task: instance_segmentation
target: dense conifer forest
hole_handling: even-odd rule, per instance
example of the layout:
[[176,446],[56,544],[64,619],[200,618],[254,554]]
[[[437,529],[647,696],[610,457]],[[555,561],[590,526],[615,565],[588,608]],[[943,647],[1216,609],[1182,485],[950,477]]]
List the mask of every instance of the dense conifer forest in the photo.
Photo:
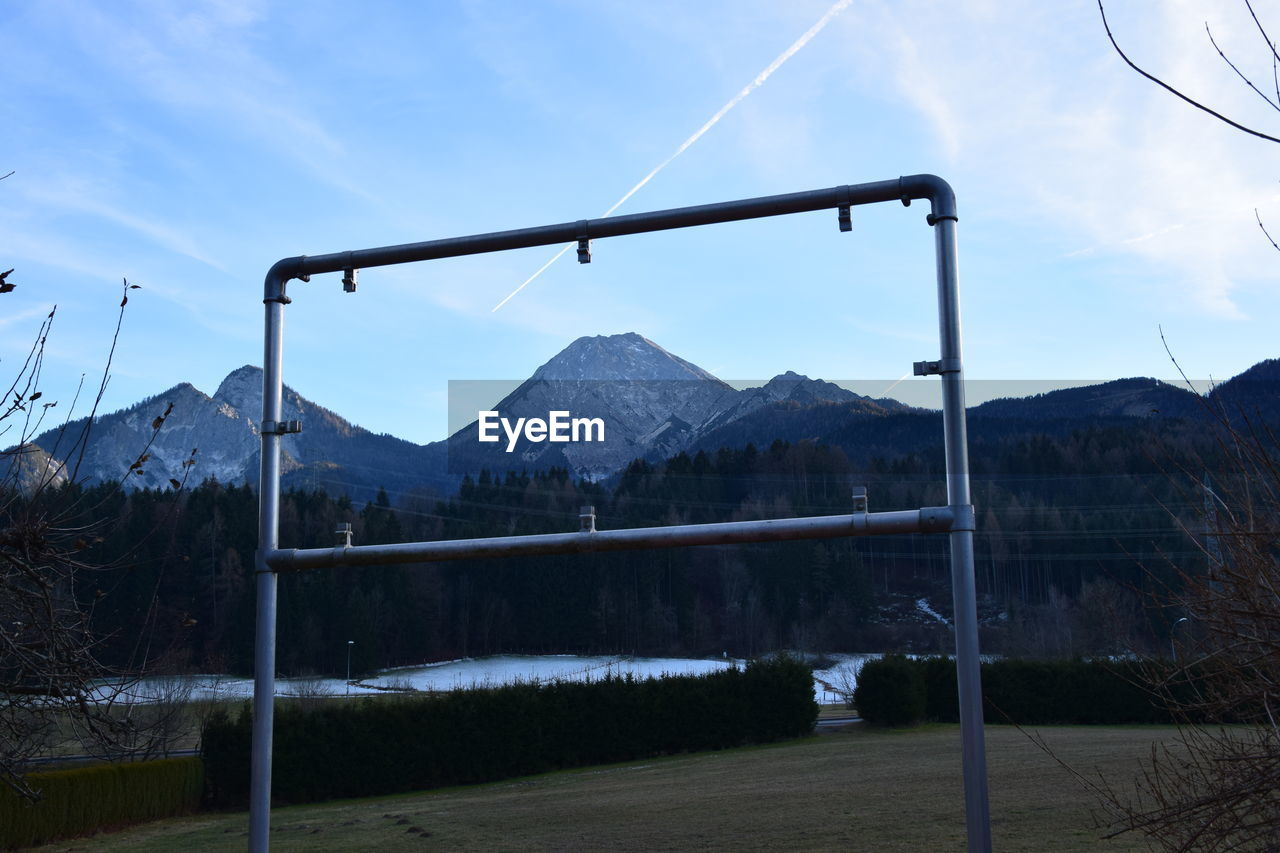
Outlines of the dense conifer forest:
[[[501,652],[751,655],[780,648],[808,651],[928,651],[949,649],[950,588],[946,536],[886,537],[313,571],[281,577],[278,667],[284,674],[343,673],[350,639],[354,671]],[[979,514],[977,575],[986,650],[1048,655],[1093,654],[1162,641],[1162,615],[1143,601],[1180,568],[1202,564],[1206,513],[1202,476],[1231,477],[1203,430],[1171,420],[1138,428],[1101,426],[1061,434],[974,439],[974,498]],[[594,505],[600,529],[850,512],[850,486],[867,484],[873,512],[945,504],[941,451],[870,460],[856,467],[836,446],[778,441],[770,447],[679,454],[658,465],[638,461],[604,484],[575,481],[564,471],[480,473],[452,496],[383,492],[363,506],[321,491],[291,490],[282,499],[281,544],[285,547],[328,547],[340,522],[353,523],[356,545],[577,530],[579,506]],[[251,488],[206,481],[192,488],[124,492],[113,483],[46,494],[44,499],[75,508],[67,523],[83,527],[84,561],[107,567],[81,578],[76,593],[92,610],[104,660],[122,668],[162,657],[171,667],[248,673],[253,639],[256,494]]]

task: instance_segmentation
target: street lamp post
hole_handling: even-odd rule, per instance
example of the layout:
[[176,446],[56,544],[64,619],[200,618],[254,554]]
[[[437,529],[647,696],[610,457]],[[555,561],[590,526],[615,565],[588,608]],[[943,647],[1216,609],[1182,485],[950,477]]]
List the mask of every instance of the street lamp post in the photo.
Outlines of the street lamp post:
[[346,687],[346,693],[348,696],[350,692],[351,676],[350,672],[351,668],[351,651],[354,644],[354,640],[347,640],[347,664]]

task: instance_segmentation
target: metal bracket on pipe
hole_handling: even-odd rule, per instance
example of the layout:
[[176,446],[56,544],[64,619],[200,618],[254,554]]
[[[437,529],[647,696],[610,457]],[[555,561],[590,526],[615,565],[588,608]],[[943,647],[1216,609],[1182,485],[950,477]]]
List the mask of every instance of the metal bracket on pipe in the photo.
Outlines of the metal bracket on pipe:
[[577,250],[578,260],[580,264],[586,264],[591,263],[590,244],[591,242],[588,233],[588,224],[586,220],[580,220],[578,223],[578,237]]
[[596,533],[596,528],[595,506],[583,506],[580,510],[580,532],[585,533]]
[[953,517],[950,527],[950,531],[976,531],[976,514],[973,505],[957,505],[949,507]]
[[272,434],[279,435],[298,433],[302,432],[302,422],[298,420],[291,421],[264,421],[259,429],[260,434],[268,435]]
[[944,358],[940,360],[913,362],[913,375],[920,376],[938,375],[961,372],[961,364],[959,358]]
[[853,488],[852,493],[852,511],[855,513],[864,513],[868,512],[868,494],[866,486],[858,486]]
[[344,292],[351,293],[356,292],[358,281],[358,269],[353,268],[349,268],[344,271],[344,275],[342,282]]
[[340,523],[334,533],[339,537],[338,545],[344,548],[348,548],[352,547],[353,528],[350,522]]
[[926,507],[921,509],[919,519],[920,524],[919,533],[935,533],[948,532],[953,529],[955,517],[952,507]]
[[926,215],[926,221],[928,225],[933,226],[943,220],[950,220],[954,222],[958,222],[958,216],[945,214],[943,215],[936,215],[932,213]]

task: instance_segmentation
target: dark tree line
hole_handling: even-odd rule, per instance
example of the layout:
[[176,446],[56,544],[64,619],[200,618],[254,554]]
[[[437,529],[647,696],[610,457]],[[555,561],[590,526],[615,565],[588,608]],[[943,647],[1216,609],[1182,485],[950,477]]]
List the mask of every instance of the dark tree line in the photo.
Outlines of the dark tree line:
[[[279,666],[282,673],[344,673],[349,639],[353,671],[490,653],[754,654],[778,648],[810,650],[946,650],[951,602],[946,537],[898,536],[314,571],[282,577],[279,604]],[[974,441],[974,491],[980,515],[977,569],[988,648],[1075,655],[1152,632],[1141,607],[1116,605],[1160,577],[1195,571],[1204,557],[1191,533],[1206,527],[1197,476],[1164,467],[1160,460],[1210,453],[1194,429],[1167,422],[1155,428],[1098,427],[1065,434]],[[448,499],[409,495],[394,507],[385,492],[364,506],[318,491],[287,491],[281,501],[281,544],[287,548],[331,545],[338,523],[352,523],[357,544],[562,532],[576,529],[579,507],[593,505],[602,529],[849,512],[851,485],[867,484],[873,511],[944,504],[941,452],[872,460],[858,472],[841,449],[808,442],[676,456],[658,465],[638,460],[607,484],[576,481],[563,470],[478,475]],[[124,492],[111,485],[71,489],[102,534],[84,546],[84,561],[117,567],[77,590],[91,604],[104,659],[121,667],[165,653],[193,668],[246,672],[251,669],[256,496],[251,488],[208,481],[192,489]],[[914,603],[923,597],[942,620],[928,615]]]

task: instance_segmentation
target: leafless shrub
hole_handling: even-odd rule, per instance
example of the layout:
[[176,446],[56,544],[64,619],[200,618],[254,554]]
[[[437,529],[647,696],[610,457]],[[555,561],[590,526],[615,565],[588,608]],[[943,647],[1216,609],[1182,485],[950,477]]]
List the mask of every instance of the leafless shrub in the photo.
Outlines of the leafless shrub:
[[104,758],[127,757],[137,760],[167,757],[177,744],[199,730],[194,709],[193,693],[196,682],[181,664],[181,656],[172,653],[150,664],[148,670],[151,674],[144,679],[130,679],[121,683],[120,688],[107,703],[112,714],[123,721],[119,738],[114,743],[94,744],[97,754]]
[[391,692],[405,694],[410,694],[420,692],[408,677],[395,677],[387,680],[384,690],[385,689]]
[[332,694],[322,677],[312,673],[288,680],[288,692],[299,707],[306,711],[314,710],[320,707],[331,698]]
[[[1131,795],[1120,795],[1107,783],[1096,785],[1104,804],[1123,829],[1140,831],[1165,850],[1280,850],[1280,630],[1280,440],[1260,412],[1213,411],[1219,423],[1223,456],[1236,461],[1235,476],[1216,488],[1203,485],[1212,507],[1203,549],[1207,571],[1201,575],[1181,574],[1181,589],[1165,602],[1174,614],[1169,666],[1152,665],[1147,683],[1180,723],[1178,745],[1153,751],[1143,775]],[[1270,66],[1270,80],[1244,72],[1240,59],[1228,55],[1205,23],[1209,45],[1247,88],[1280,113],[1280,52],[1251,0],[1242,0],[1241,18],[1247,15],[1263,63]],[[1137,72],[1199,110],[1255,138],[1280,144],[1280,138],[1237,122],[1139,66],[1121,48],[1098,0],[1106,35],[1125,62]],[[1275,249],[1280,248],[1255,211],[1258,226]]]
[[[47,451],[36,448],[31,439],[45,428],[59,402],[45,400],[40,384],[46,341],[56,312],[51,312],[40,325],[27,356],[14,375],[0,406],[0,440],[14,443],[0,455],[0,782],[28,797],[37,796],[22,779],[29,760],[51,744],[73,742],[85,753],[123,757],[154,751],[155,745],[167,742],[167,720],[154,732],[102,690],[103,685],[146,674],[150,663],[145,652],[127,674],[102,666],[96,655],[99,642],[91,626],[95,597],[85,591],[111,587],[101,580],[111,568],[94,564],[83,557],[103,533],[100,524],[81,520],[93,515],[73,487],[97,408],[102,399],[130,290],[136,288],[125,280],[119,314],[103,374],[83,428],[71,428],[71,416],[81,392],[66,409],[55,447]],[[10,292],[16,285],[4,279],[0,275],[0,293]],[[168,415],[167,411],[153,421],[153,438]],[[148,453],[145,447],[129,471],[139,468]]]
[[1246,412],[1215,412],[1222,437],[1220,458],[1233,460],[1235,470],[1212,486],[1202,485],[1206,498],[1205,529],[1186,529],[1202,549],[1205,569],[1202,573],[1181,572],[1158,604],[1169,612],[1170,640],[1167,660],[1151,660],[1144,674],[1147,688],[1170,712],[1180,731],[1173,744],[1153,751],[1131,791],[1106,783],[1092,783],[1119,832],[1139,831],[1162,850],[1275,850],[1280,844],[1280,444],[1272,430]]
[[852,660],[832,670],[832,680],[830,687],[844,702],[846,709],[855,710],[854,696],[857,685],[857,677],[862,665],[865,661]]

